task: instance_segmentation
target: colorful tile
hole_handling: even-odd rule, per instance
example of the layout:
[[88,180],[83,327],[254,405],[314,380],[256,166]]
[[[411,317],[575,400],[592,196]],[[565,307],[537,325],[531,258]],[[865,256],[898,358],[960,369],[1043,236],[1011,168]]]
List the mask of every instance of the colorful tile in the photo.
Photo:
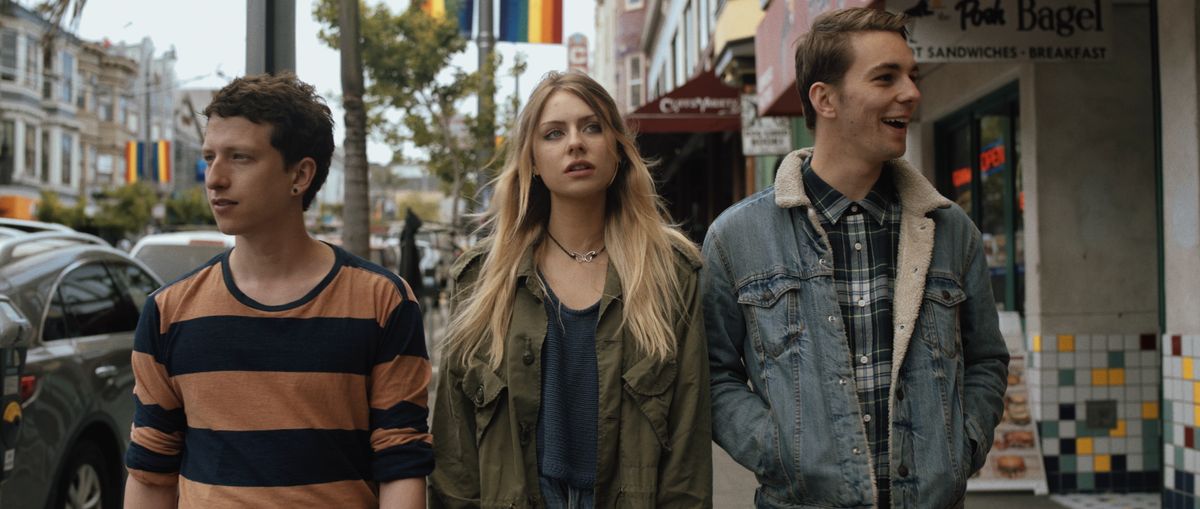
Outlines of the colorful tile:
[[1115,386],[1118,385],[1125,385],[1125,368],[1109,368],[1107,373],[1108,383]]
[[1079,455],[1089,455],[1093,453],[1093,439],[1089,437],[1087,438],[1078,438],[1075,442],[1075,452]]
[[1060,352],[1075,352],[1075,335],[1057,335],[1057,350]]

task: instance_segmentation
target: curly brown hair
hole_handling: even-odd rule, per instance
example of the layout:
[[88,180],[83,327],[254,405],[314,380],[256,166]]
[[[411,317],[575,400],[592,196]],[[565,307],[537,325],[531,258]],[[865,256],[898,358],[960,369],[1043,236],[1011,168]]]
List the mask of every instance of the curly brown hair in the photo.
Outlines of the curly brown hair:
[[303,209],[307,210],[326,179],[334,150],[333,121],[330,110],[313,86],[300,80],[293,73],[281,73],[276,75],[264,74],[237,78],[220,90],[202,113],[207,117],[241,117],[258,124],[266,123],[272,126],[270,142],[283,156],[286,166],[290,167],[307,157],[315,160],[316,170],[313,179],[303,197]]
[[815,19],[810,30],[798,40],[795,54],[796,86],[803,103],[803,113],[807,127],[815,131],[816,113],[809,97],[809,90],[814,83],[821,82],[837,86],[853,63],[853,53],[849,38],[854,32],[876,31],[893,32],[908,40],[907,18],[904,14],[897,14],[874,8],[848,8],[828,12]]

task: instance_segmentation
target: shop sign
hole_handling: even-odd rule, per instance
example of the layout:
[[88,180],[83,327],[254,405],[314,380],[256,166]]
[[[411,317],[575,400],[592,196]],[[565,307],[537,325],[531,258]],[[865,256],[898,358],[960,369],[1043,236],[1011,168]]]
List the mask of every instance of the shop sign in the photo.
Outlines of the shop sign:
[[1102,61],[1110,58],[1112,50],[1112,31],[1116,25],[1112,10],[1112,0],[906,0],[888,2],[888,9],[907,14],[911,18],[909,43],[918,62],[982,62],[1015,61],[1057,62]]
[[570,36],[568,40],[568,70],[577,70],[584,73],[588,73],[588,44],[586,36],[579,33],[575,33]]
[[742,153],[747,156],[776,155],[787,154],[792,150],[791,143],[791,127],[790,119],[786,117],[759,117],[755,94],[745,94],[741,96],[742,140]]

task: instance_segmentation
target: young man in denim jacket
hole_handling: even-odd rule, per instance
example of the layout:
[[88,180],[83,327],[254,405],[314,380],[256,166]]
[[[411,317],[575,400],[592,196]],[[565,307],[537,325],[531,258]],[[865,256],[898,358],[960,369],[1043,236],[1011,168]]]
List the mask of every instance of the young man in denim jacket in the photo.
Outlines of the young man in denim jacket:
[[773,186],[731,207],[711,227],[704,245],[705,316],[710,354],[714,440],[759,478],[756,505],[761,508],[836,507],[955,507],[963,504],[967,478],[983,465],[1002,411],[1009,354],[1001,337],[979,230],[957,205],[938,194],[921,173],[903,161],[908,125],[920,100],[917,65],[907,44],[904,17],[873,9],[847,9],[820,16],[796,51],[797,80],[809,128],[815,131],[815,148],[792,152],[782,163]]

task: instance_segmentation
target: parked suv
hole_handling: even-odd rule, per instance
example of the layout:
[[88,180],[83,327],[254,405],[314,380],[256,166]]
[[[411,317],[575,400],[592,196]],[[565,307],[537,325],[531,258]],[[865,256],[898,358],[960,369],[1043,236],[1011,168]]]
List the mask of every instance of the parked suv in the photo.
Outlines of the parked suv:
[[18,440],[15,468],[2,486],[4,509],[118,507],[124,476],[122,457],[128,444],[135,403],[131,395],[133,378],[130,362],[134,331],[143,302],[162,282],[143,265],[95,236],[52,229],[23,235],[0,235],[0,294],[8,296],[33,325],[33,338],[20,388],[24,419]]
[[130,251],[130,256],[142,262],[165,281],[173,281],[195,269],[235,245],[235,237],[216,231],[188,231],[147,235],[139,240]]

